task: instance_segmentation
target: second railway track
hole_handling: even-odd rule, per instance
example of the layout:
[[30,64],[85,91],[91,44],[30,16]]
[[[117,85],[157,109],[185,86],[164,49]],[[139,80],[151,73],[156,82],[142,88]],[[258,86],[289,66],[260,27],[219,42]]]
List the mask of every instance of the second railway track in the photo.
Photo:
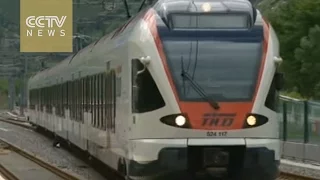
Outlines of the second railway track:
[[7,180],[32,180],[36,179],[57,180],[78,180],[78,178],[52,165],[45,162],[10,143],[0,138],[0,174]]
[[319,178],[315,178],[301,175],[291,173],[285,172],[281,172],[278,178],[278,180],[319,180]]
[[[15,146],[6,142],[3,144],[7,144],[9,148],[6,151],[6,148],[2,148],[3,141],[0,137],[0,156],[7,151],[10,150],[19,154],[32,161],[37,164],[53,173],[55,175],[56,175],[61,179],[75,180],[79,178],[77,178],[47,163],[46,163],[39,159],[27,153]],[[319,178],[315,178],[296,174],[285,172],[280,172],[280,174],[277,180],[320,180]],[[0,175],[6,176],[5,177],[9,180],[21,180],[18,178],[11,172],[3,166],[2,166],[0,162]],[[21,122],[17,122],[16,120],[0,116],[0,120],[8,123],[30,129],[34,129],[34,128],[25,124]],[[25,179],[20,179],[23,180]]]

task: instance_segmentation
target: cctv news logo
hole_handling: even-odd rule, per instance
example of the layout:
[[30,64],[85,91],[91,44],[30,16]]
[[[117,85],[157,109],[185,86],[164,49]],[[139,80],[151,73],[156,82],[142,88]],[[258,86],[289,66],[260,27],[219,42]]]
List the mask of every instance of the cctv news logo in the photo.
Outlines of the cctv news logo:
[[63,27],[66,20],[67,16],[28,16],[26,19],[26,24],[28,28],[26,34],[27,32],[27,36],[31,37],[36,36],[50,36],[48,37],[60,36],[62,37],[66,35],[65,30]]

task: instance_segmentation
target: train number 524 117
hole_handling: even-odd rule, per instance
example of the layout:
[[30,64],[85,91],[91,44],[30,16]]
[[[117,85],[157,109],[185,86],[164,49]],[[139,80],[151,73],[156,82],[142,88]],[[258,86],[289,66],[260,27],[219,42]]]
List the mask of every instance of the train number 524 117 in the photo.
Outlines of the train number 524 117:
[[216,132],[208,131],[207,134],[207,136],[214,137],[215,136],[219,136],[219,137],[223,136],[227,136],[227,132],[223,131],[225,132]]

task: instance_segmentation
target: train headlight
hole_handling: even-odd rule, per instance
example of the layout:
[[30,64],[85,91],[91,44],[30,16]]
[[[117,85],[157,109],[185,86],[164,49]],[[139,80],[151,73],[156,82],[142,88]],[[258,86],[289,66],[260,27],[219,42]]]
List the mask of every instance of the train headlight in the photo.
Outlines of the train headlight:
[[191,128],[191,127],[187,114],[169,114],[171,115],[167,115],[161,118],[160,119],[161,122],[167,125],[175,127],[184,128]]
[[180,115],[176,117],[175,120],[176,125],[181,126],[185,125],[186,121],[186,118],[184,116]]
[[204,3],[202,6],[202,10],[205,12],[209,12],[211,9],[212,8],[210,4],[208,3]]
[[256,117],[255,117],[251,115],[246,119],[248,125],[253,126],[257,123],[257,121]]
[[259,114],[248,114],[245,119],[244,123],[243,128],[252,128],[260,126],[267,123],[270,120],[267,117]]

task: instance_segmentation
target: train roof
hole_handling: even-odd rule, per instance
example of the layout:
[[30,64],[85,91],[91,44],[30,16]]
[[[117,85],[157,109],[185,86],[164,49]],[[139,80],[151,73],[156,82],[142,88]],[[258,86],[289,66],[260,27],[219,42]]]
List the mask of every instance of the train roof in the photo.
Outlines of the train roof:
[[[77,64],[82,63],[86,61],[90,61],[85,56],[89,55],[88,52],[95,51],[94,47],[99,45],[105,43],[109,36],[115,33],[119,29],[117,28],[112,32],[102,37],[98,41],[94,42],[82,49],[78,52],[69,56],[60,62],[56,65],[50,68],[44,70],[29,78],[29,88],[31,85],[33,89],[34,88],[40,86],[47,86],[42,83],[48,83],[47,79],[51,79],[48,84],[55,84],[62,81],[59,79],[53,79],[52,75],[53,76],[60,75],[58,76],[62,78],[64,73],[69,73],[77,68]],[[245,7],[252,8],[250,1],[246,0],[212,0],[208,1],[202,0],[192,0],[196,3],[206,2],[215,3],[223,2],[221,7],[226,5],[230,9],[242,9]],[[154,9],[159,9],[159,7],[165,7],[164,3],[165,4],[169,4],[173,3],[180,4],[189,3],[193,1],[187,0],[159,0],[155,5]],[[262,20],[260,12],[257,9],[257,20],[256,24],[262,24]],[[184,6],[174,6],[177,8],[180,8]],[[67,80],[63,80],[64,83]],[[175,7],[170,7],[173,8]]]

